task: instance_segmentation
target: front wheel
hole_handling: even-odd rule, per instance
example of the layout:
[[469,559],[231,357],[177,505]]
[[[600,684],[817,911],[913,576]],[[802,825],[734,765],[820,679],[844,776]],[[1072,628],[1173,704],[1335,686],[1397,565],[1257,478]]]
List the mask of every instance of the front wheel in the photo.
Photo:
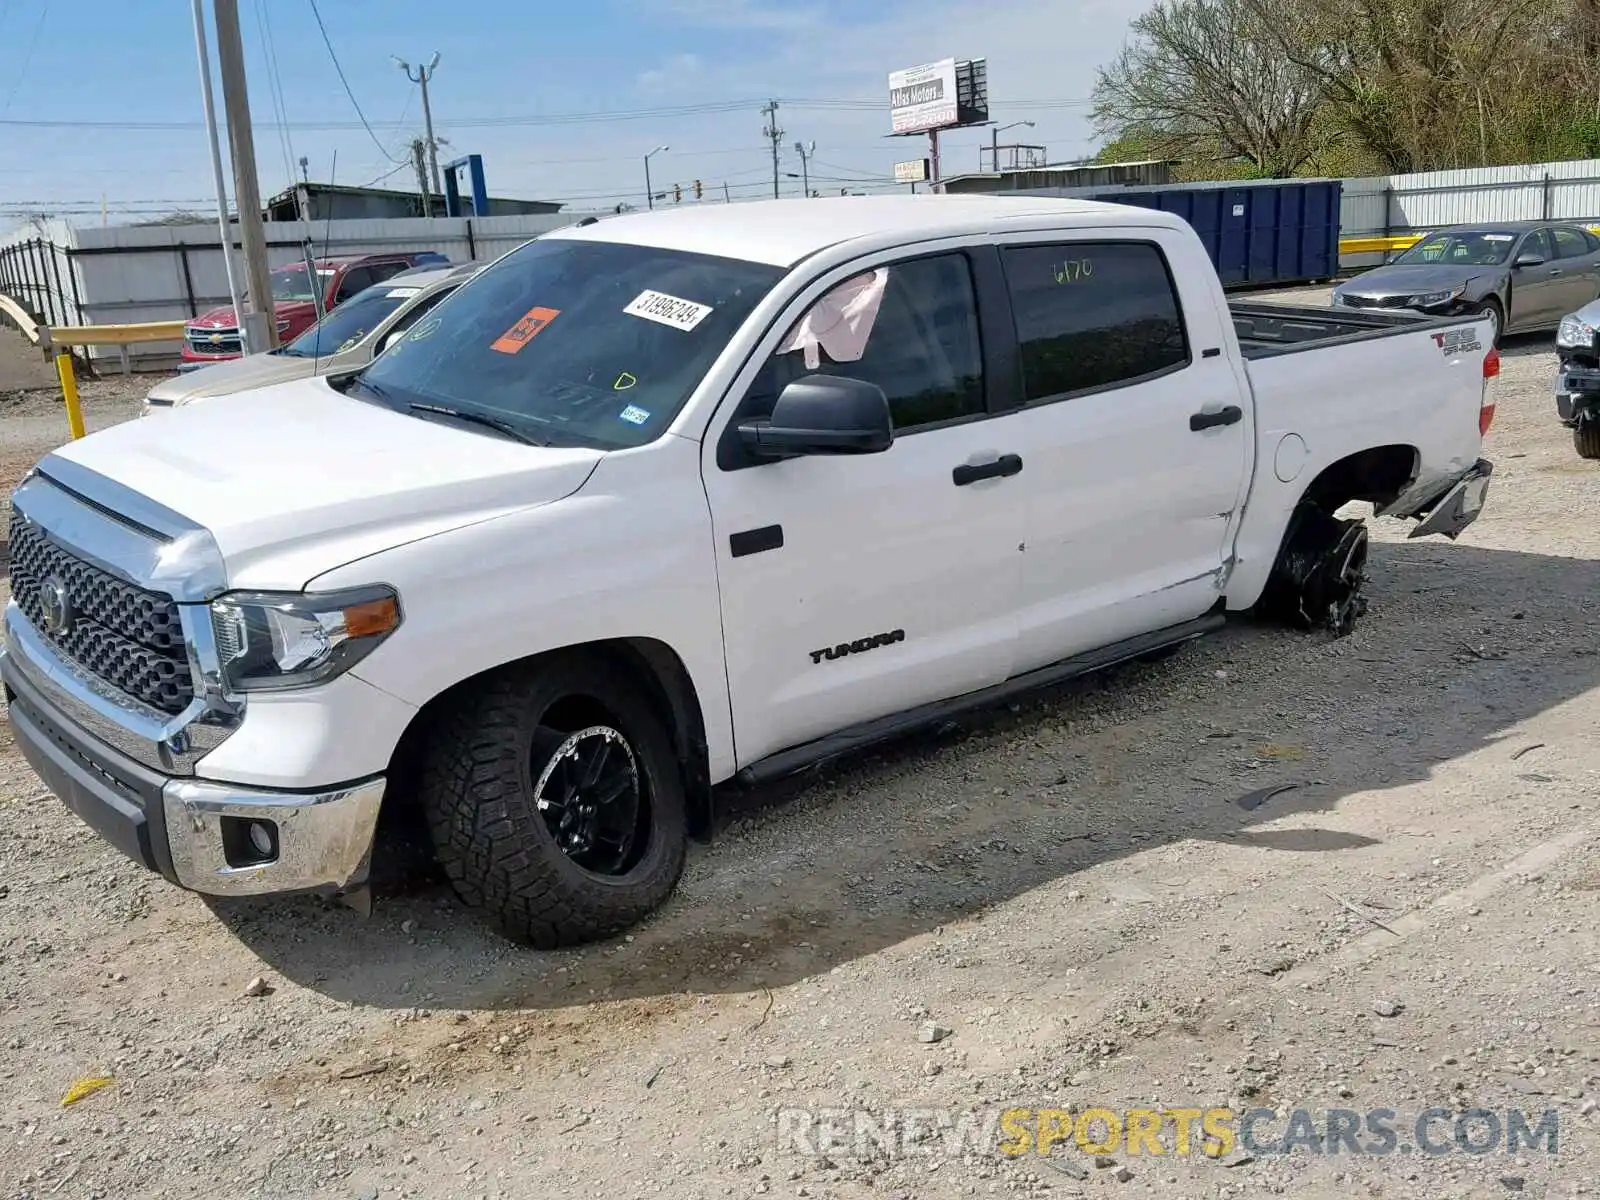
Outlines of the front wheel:
[[648,702],[638,680],[601,658],[574,653],[496,675],[469,692],[441,721],[430,746],[421,787],[422,801],[439,862],[465,904],[482,910],[507,936],[542,950],[575,945],[611,937],[641,920],[665,901],[681,876],[687,849],[686,805],[681,773],[665,723]]
[[1500,304],[1496,299],[1491,298],[1476,305],[1473,311],[1474,315],[1487,317],[1491,323],[1490,346],[1499,347],[1502,332],[1504,327],[1504,314]]

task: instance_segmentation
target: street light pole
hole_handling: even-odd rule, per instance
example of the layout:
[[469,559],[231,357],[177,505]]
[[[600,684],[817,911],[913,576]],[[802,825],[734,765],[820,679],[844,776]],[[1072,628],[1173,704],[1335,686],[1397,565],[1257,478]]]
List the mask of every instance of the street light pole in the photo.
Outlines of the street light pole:
[[650,160],[653,155],[671,150],[669,145],[661,145],[644,155],[645,176],[647,195],[647,206],[649,210],[653,210],[653,188],[650,171]]
[[440,53],[436,50],[427,64],[418,66],[416,75],[412,74],[410,63],[396,56],[391,56],[410,81],[420,86],[432,188],[435,195],[444,196],[444,191],[438,162],[437,149],[438,142],[434,134],[428,85],[440,60]]
[[993,173],[1000,174],[1000,169],[998,163],[998,135],[1005,130],[1019,126],[1034,127],[1035,123],[1032,119],[1009,124],[1005,126],[994,126],[991,130],[992,135],[991,144],[991,169]]

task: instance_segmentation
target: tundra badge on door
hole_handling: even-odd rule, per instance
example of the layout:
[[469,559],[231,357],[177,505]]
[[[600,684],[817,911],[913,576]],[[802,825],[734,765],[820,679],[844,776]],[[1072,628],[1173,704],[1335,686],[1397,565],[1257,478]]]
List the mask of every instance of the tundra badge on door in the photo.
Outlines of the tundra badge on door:
[[813,663],[836,660],[851,654],[859,654],[876,648],[905,640],[905,632],[902,628],[893,631],[862,638],[849,643],[843,643],[833,647],[810,652]]

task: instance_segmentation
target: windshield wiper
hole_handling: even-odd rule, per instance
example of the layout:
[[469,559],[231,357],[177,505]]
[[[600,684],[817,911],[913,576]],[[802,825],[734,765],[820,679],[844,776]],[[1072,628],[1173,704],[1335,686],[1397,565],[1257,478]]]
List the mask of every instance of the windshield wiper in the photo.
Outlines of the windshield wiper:
[[[527,445],[548,446],[552,443],[531,436],[509,422],[489,415],[468,411],[448,406],[413,401],[408,406],[411,411],[437,414],[465,422],[479,425],[492,429]],[[364,383],[368,388],[373,385]]]

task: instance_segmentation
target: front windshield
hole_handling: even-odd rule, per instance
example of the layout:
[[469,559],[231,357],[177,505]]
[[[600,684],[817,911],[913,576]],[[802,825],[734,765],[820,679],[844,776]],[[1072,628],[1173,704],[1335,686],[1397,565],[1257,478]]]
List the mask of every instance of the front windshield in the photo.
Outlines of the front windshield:
[[1515,233],[1488,231],[1457,231],[1433,235],[1426,238],[1397,257],[1393,262],[1403,265],[1419,264],[1440,265],[1496,265],[1505,261],[1515,240]]
[[673,419],[735,331],[783,274],[782,268],[681,251],[575,239],[544,238],[528,243],[483,271],[378,358],[359,378],[359,386],[403,410],[412,405],[442,406],[502,422],[540,442],[618,449],[654,441]]
[[269,276],[274,300],[312,302],[325,288],[333,272],[322,268],[317,271],[320,287],[312,288],[305,265],[295,264],[272,271]]
[[365,289],[330,312],[320,321],[280,350],[283,355],[299,357],[320,357],[339,353],[356,345],[401,306],[420,293],[420,287],[389,284],[380,284]]

